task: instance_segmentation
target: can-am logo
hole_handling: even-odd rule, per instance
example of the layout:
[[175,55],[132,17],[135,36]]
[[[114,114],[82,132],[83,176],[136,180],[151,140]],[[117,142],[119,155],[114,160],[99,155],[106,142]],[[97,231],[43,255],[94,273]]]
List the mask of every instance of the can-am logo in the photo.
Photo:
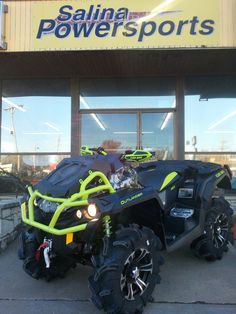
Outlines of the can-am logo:
[[[63,39],[72,36],[75,38],[89,38],[93,33],[97,38],[116,37],[119,35],[130,38],[135,36],[139,42],[143,42],[146,38],[154,35],[163,37],[173,35],[177,36],[186,35],[194,36],[198,35],[205,36],[211,35],[214,31],[215,21],[211,19],[206,19],[202,20],[197,16],[193,16],[188,19],[173,21],[168,17],[171,15],[181,13],[181,10],[159,12],[155,14],[148,12],[130,12],[128,8],[123,7],[116,10],[112,8],[103,8],[99,3],[97,6],[91,5],[88,11],[84,9],[75,9],[70,5],[64,5],[59,10],[59,16],[55,19],[42,19],[40,22],[37,34],[37,39],[41,39],[46,35],[53,35],[59,39]],[[161,17],[160,23],[156,19],[157,17]],[[167,16],[168,18],[163,20],[163,16]],[[150,20],[155,18],[155,20]]]

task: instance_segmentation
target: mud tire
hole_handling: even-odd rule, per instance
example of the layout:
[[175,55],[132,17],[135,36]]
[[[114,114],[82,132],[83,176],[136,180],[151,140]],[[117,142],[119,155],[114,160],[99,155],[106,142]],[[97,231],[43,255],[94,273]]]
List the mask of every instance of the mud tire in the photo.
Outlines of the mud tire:
[[204,234],[192,242],[191,247],[197,257],[204,258],[209,261],[213,261],[217,260],[222,259],[224,253],[228,251],[228,246],[230,242],[233,243],[232,228],[233,224],[232,219],[233,212],[228,202],[222,197],[217,199],[213,199],[211,208],[208,213],[206,217]]
[[[163,264],[163,260],[159,252],[161,248],[161,242],[151,229],[144,227],[140,227],[136,225],[131,225],[128,227],[123,227],[116,232],[113,239],[104,238],[103,252],[99,255],[91,257],[94,268],[94,273],[89,279],[89,284],[92,294],[92,301],[99,309],[103,309],[105,313],[114,314],[122,313],[123,314],[135,314],[142,313],[144,307],[148,301],[152,302],[152,294],[156,284],[160,283],[159,266]],[[134,270],[129,272],[128,268],[133,269],[137,269],[137,273],[140,278],[136,277],[137,281],[141,278],[146,283],[146,287],[143,285],[141,290],[134,282],[132,285],[130,280],[137,282],[134,278],[129,278],[128,272],[134,277]],[[151,264],[152,272],[142,270],[145,266]],[[143,263],[147,265],[139,265]],[[132,292],[130,292],[130,284]],[[141,258],[142,253],[144,257]]]

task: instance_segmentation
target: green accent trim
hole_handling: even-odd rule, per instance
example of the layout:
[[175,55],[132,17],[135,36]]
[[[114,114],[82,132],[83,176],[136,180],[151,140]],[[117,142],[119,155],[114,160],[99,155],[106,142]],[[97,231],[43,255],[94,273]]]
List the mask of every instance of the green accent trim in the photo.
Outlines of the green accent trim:
[[100,153],[101,155],[106,156],[108,155],[107,152],[101,150]]
[[109,215],[105,215],[103,218],[104,234],[108,237],[110,237],[112,234],[111,217],[110,215]]
[[106,154],[108,153],[103,150],[99,150],[99,152],[94,149],[89,148],[89,146],[83,145],[85,146],[81,146],[80,151],[80,155],[83,156],[92,156],[96,154],[96,152],[104,156],[108,155]]
[[130,161],[136,161],[141,162],[145,161],[149,159],[153,156],[149,151],[141,150],[137,150],[132,153],[130,154],[124,154],[122,158],[123,160]]
[[[32,187],[28,187],[28,189],[30,196],[28,203],[28,219],[27,216],[26,203],[22,203],[21,210],[22,218],[23,222],[27,224],[43,230],[43,231],[57,235],[64,235],[70,233],[81,231],[86,229],[87,223],[71,227],[64,229],[56,229],[55,226],[62,212],[68,208],[88,205],[88,197],[92,194],[102,191],[106,190],[110,193],[115,193],[115,191],[107,178],[103,173],[97,171],[91,173],[82,183],[80,188],[80,192],[74,194],[69,198],[55,198],[44,195],[37,191],[38,190],[33,191]],[[53,202],[60,203],[57,208],[48,226],[34,220],[34,202],[37,197]],[[88,184],[96,178],[99,178],[102,182],[102,184],[98,186],[93,188],[87,189]]]
[[224,170],[220,170],[220,171],[216,173],[215,177],[217,177],[217,178],[223,175],[225,172]]
[[170,173],[166,176],[160,189],[161,192],[175,177],[179,174],[176,172],[172,172]]
[[81,156],[92,156],[94,155],[94,151],[93,151],[88,147],[90,146],[81,146],[80,151]]

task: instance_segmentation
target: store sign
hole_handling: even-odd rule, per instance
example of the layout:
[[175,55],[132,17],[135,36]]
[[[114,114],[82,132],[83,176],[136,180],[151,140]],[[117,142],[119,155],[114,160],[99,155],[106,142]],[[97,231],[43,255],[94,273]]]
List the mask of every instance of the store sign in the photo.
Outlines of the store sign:
[[6,8],[4,4],[3,5],[3,1],[0,0],[0,49],[6,49],[6,44],[4,40],[4,14],[6,10]]
[[23,1],[21,5],[22,9],[18,15],[14,14],[18,9],[19,1],[12,0],[9,4],[9,13],[7,21],[7,30],[11,29],[11,37],[9,34],[9,51],[25,50],[29,51],[50,50],[74,50],[119,49],[180,48],[215,47],[220,46],[220,1],[212,0],[150,0],[146,1],[128,0],[97,0],[91,1],[87,0]]
[[55,1],[45,3],[39,2],[35,2],[34,7],[34,30],[33,35],[35,48],[46,49],[99,49],[152,48],[218,46],[219,37],[218,14],[219,12],[218,1],[212,0],[205,1],[205,0],[192,1],[188,0],[169,0],[163,1],[153,0],[137,2],[136,0],[129,0],[125,1],[116,0],[110,1]]

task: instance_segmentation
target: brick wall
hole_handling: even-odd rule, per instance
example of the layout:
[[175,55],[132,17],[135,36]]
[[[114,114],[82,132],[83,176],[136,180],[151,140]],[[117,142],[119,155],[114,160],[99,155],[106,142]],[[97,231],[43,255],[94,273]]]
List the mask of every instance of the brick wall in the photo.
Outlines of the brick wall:
[[20,205],[19,201],[15,200],[4,200],[0,201],[0,252],[6,248],[8,244],[16,238],[21,222]]

